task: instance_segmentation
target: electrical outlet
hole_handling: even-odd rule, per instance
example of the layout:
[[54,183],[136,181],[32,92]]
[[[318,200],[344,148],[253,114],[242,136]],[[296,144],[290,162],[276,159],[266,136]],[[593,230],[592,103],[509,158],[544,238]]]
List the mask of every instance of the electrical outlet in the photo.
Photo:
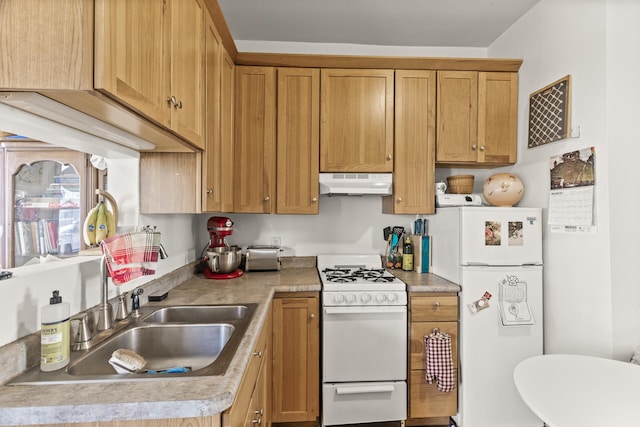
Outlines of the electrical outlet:
[[281,237],[279,236],[275,236],[271,238],[271,245],[274,246],[280,247],[281,245]]

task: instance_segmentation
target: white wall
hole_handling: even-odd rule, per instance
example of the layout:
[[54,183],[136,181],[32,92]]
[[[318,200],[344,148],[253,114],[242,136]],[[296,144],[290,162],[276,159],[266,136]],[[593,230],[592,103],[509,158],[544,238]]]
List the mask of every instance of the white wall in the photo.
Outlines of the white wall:
[[[639,344],[639,313],[640,293],[631,279],[639,274],[637,245],[640,230],[634,221],[639,204],[619,182],[634,182],[639,173],[634,163],[640,149],[630,136],[632,123],[637,120],[638,82],[627,74],[638,65],[637,43],[640,39],[634,17],[640,16],[637,2],[630,0],[542,0],[488,48],[490,57],[520,57],[525,59],[520,70],[520,88],[518,147],[519,163],[511,169],[527,183],[527,192],[522,204],[545,207],[545,218],[548,211],[549,157],[573,150],[592,146],[596,147],[596,221],[598,228],[596,235],[571,235],[550,233],[547,226],[544,235],[545,294],[545,351],[549,353],[580,353],[629,360],[634,347]],[[568,74],[572,77],[571,112],[572,126],[580,126],[582,136],[532,149],[526,149],[527,133],[528,94]]]

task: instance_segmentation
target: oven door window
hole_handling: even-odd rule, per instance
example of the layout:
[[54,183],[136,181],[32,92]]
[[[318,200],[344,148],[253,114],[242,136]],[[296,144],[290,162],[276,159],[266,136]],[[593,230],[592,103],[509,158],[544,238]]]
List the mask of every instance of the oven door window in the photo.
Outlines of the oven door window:
[[406,380],[407,316],[406,306],[374,306],[372,307],[324,307],[323,330],[323,382],[369,381]]

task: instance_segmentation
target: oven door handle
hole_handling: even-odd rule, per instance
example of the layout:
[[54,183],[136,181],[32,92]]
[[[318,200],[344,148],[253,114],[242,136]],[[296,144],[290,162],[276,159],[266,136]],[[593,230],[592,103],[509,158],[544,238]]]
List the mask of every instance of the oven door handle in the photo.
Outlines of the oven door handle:
[[373,313],[405,313],[407,310],[406,306],[351,306],[349,307],[325,307],[323,311],[327,314],[350,314]]
[[384,393],[396,391],[394,385],[368,385],[366,386],[361,386],[339,387],[336,388],[336,393],[339,395],[359,394],[370,393]]

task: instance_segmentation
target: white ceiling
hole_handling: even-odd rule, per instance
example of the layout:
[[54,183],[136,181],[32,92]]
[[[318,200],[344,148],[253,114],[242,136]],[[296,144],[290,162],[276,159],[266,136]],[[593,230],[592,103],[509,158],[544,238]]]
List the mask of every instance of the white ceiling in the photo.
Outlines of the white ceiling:
[[239,41],[338,43],[389,46],[472,47],[486,48],[540,0],[218,0],[234,40]]

